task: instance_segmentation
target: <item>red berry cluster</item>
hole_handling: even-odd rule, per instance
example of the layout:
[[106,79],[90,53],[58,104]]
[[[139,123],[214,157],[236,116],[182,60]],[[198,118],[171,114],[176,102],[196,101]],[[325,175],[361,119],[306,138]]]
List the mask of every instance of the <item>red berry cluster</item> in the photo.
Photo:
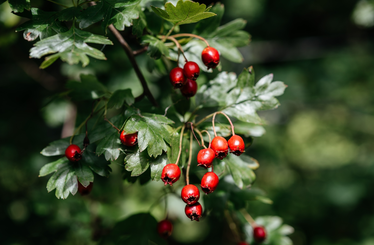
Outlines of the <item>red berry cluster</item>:
[[[188,98],[193,97],[196,93],[198,87],[196,81],[200,73],[200,69],[197,63],[191,61],[187,61],[183,68],[177,67],[173,68],[169,74],[169,77],[172,85],[175,89],[179,88],[183,96]],[[204,64],[209,68],[214,69],[218,65],[220,58],[219,54],[217,50],[211,47],[208,47],[203,50],[202,55],[202,59]]]

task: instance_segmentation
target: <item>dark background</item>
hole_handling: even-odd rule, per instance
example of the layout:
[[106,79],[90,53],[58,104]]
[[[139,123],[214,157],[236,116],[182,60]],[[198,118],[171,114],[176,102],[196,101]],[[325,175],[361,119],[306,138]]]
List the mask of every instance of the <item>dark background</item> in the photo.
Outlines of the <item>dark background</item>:
[[[248,153],[260,162],[255,186],[263,189],[273,201],[273,205],[254,203],[250,205],[254,217],[261,215],[276,215],[295,228],[295,232],[291,237],[295,245],[329,245],[374,244],[374,196],[372,189],[374,182],[374,44],[373,13],[366,15],[367,23],[352,17],[359,7],[365,9],[365,5],[358,1],[254,0],[221,1],[227,8],[222,22],[228,22],[236,18],[242,18],[248,21],[246,28],[253,38],[249,46],[240,49],[245,59],[243,64],[224,63],[224,70],[239,72],[245,67],[253,65],[258,79],[266,74],[273,73],[276,80],[285,82],[288,86],[284,95],[280,97],[281,106],[277,110],[261,113],[268,123],[265,135],[255,140]],[[48,178],[38,178],[38,169],[50,160],[38,154],[48,143],[61,137],[64,123],[69,114],[73,114],[76,107],[62,98],[48,104],[56,93],[63,91],[66,80],[76,78],[79,72],[94,73],[110,88],[117,87],[122,80],[126,80],[123,86],[136,79],[125,55],[117,45],[103,49],[109,61],[103,62],[92,59],[89,67],[71,66],[58,62],[45,70],[39,70],[40,60],[28,59],[28,51],[33,44],[24,40],[21,33],[15,33],[13,29],[25,20],[12,16],[7,2],[0,6],[0,84],[1,88],[0,151],[0,244],[96,244],[90,239],[96,237],[119,218],[138,211],[146,211],[157,198],[150,184],[146,189],[140,186],[121,182],[121,163],[112,163],[113,173],[109,179],[97,177],[92,195],[88,197],[71,196],[66,200],[59,200],[45,189]],[[180,221],[177,225],[171,241],[176,244],[209,244],[207,234],[217,228],[201,224],[197,225]],[[48,2],[32,1],[32,5],[47,10],[59,10],[58,6]],[[157,88],[157,79],[147,73],[147,78],[156,96],[162,96],[162,88]],[[135,38],[128,37],[133,47],[138,47]],[[154,215],[160,219],[162,210],[156,210]],[[138,61],[143,65],[146,58],[144,54]],[[137,82],[133,91],[142,91]],[[184,234],[186,225],[190,231],[189,235]],[[130,36],[128,27],[124,35]],[[77,104],[85,109],[90,106]],[[208,4],[213,1],[198,1]]]

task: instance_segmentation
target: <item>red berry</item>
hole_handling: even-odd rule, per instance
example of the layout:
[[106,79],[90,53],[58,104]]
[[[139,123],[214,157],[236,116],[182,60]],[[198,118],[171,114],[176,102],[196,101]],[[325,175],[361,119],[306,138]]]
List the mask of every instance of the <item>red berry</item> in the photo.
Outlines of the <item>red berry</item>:
[[201,187],[204,193],[209,194],[213,192],[216,188],[219,182],[219,179],[217,175],[213,172],[207,172],[203,177],[201,181]]
[[184,73],[184,76],[188,79],[196,80],[198,77],[200,73],[200,69],[196,62],[189,61],[187,62],[186,62],[183,69]]
[[179,67],[174,67],[170,72],[169,76],[172,84],[174,88],[181,88],[186,82],[183,72],[183,69]]
[[90,194],[91,191],[93,186],[93,182],[89,182],[91,183],[86,187],[84,187],[78,180],[78,191],[82,196]]
[[195,80],[187,79],[187,81],[186,83],[180,90],[183,96],[188,97],[188,98],[192,97],[196,94],[198,86]]
[[166,238],[170,236],[172,232],[173,228],[173,227],[172,223],[168,220],[167,219],[159,222],[157,226],[157,231],[160,236]]
[[215,152],[210,148],[206,148],[208,149],[204,149],[200,150],[197,156],[198,167],[199,166],[203,166],[201,167],[207,168],[211,167],[213,161],[215,157]]
[[249,244],[245,242],[242,242],[238,243],[238,245],[249,245]]
[[164,185],[170,184],[172,187],[172,184],[179,180],[181,172],[179,167],[175,164],[171,163],[172,164],[168,164],[163,168],[161,176],[162,181],[166,184]]
[[266,233],[264,227],[260,226],[258,226],[253,229],[253,236],[255,241],[261,243],[259,242],[263,242],[266,238]]
[[74,144],[72,144],[68,146],[65,151],[65,155],[70,161],[75,162],[80,161],[82,157],[82,153],[80,147]]
[[242,138],[243,137],[241,137],[237,135],[234,135],[229,139],[228,144],[228,145],[230,149],[230,153],[232,153],[238,156],[239,156],[244,152],[245,146],[244,142]]
[[201,217],[202,213],[202,207],[200,203],[198,201],[197,203],[190,205],[186,205],[185,210],[185,214],[188,215],[186,216],[192,220],[190,221],[197,220],[198,222]]
[[190,184],[190,185],[185,185],[181,192],[181,197],[183,201],[189,205],[191,205],[195,203],[199,200],[200,194],[199,190],[195,185]]
[[214,48],[207,46],[202,52],[202,59],[203,63],[207,66],[208,70],[210,68],[214,69],[219,64],[220,58],[219,52]]
[[211,143],[211,147],[212,149],[215,153],[216,158],[222,159],[227,156],[228,152],[228,144],[225,138],[224,138],[220,136],[216,136],[212,141]]
[[120,135],[120,139],[123,145],[128,146],[133,146],[137,144],[137,138],[138,134],[137,132],[132,134],[125,134],[127,133],[123,130]]

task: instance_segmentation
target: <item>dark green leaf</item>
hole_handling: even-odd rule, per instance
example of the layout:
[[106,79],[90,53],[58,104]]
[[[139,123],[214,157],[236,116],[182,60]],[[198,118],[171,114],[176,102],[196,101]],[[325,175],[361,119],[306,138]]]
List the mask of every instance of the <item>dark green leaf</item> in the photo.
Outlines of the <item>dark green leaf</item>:
[[106,160],[109,161],[109,160],[113,161],[117,159],[119,157],[120,153],[121,143],[119,137],[119,133],[114,129],[115,132],[108,134],[107,132],[107,136],[101,140],[100,141],[96,149],[96,153],[100,156],[102,154],[104,154]]
[[85,165],[82,165],[80,161],[79,167],[75,171],[76,174],[79,182],[85,187],[87,187],[90,183],[94,181],[94,175],[89,167]]
[[83,29],[89,27],[89,26],[102,20],[104,17],[106,13],[111,11],[111,6],[104,1],[99,1],[101,2],[97,2],[97,4],[89,7],[80,13],[80,14],[77,18],[77,22],[79,22],[79,28]]
[[138,9],[139,14],[139,18],[134,20],[133,22],[132,33],[139,38],[140,37],[143,35],[143,31],[144,29],[147,25],[146,17],[143,11],[139,10]]
[[54,35],[68,31],[68,28],[60,22],[56,20],[58,16],[57,12],[46,12],[41,10],[37,8],[32,8],[31,11],[32,17],[31,15],[31,20],[26,22],[18,27],[15,31],[24,31],[24,38],[28,41],[32,41],[39,37],[41,40]]
[[30,0],[8,0],[10,6],[12,10],[13,11],[17,13],[18,12],[23,12],[26,8],[26,10],[30,10],[31,5],[30,4]]
[[127,122],[125,126],[124,130],[129,133],[133,133],[138,132],[138,142],[139,148],[141,152],[147,149],[148,155],[152,157],[156,157],[162,154],[164,150],[166,152],[168,148],[165,142],[169,142],[170,138],[170,134],[165,126],[174,123],[166,117],[161,115],[151,114],[144,114],[142,115],[135,115],[130,118]]
[[104,157],[102,156],[98,157],[95,153],[96,145],[92,144],[90,144],[87,148],[82,157],[81,163],[86,165],[99,175],[104,177],[108,177],[112,169],[108,166],[110,162],[106,161]]
[[58,20],[61,21],[70,21],[74,18],[80,15],[82,9],[80,8],[82,7],[72,7],[65,9],[59,12],[58,15]]
[[216,4],[209,10],[217,15],[207,19],[205,19],[203,20],[198,23],[195,29],[195,32],[200,35],[204,35],[204,36],[208,35],[216,30],[219,26],[221,22],[222,17],[224,13],[224,5],[222,4]]
[[158,59],[163,55],[167,56],[169,54],[169,50],[161,40],[155,37],[148,35],[142,37],[142,45],[146,45],[147,44],[149,45],[147,51],[147,53],[151,58]]
[[42,177],[51,174],[52,172],[56,172],[60,167],[68,163],[70,161],[65,157],[64,157],[52,162],[45,165],[41,168],[39,173],[39,177]]
[[215,14],[207,11],[206,5],[190,1],[179,0],[176,6],[169,2],[165,4],[165,10],[152,6],[152,10],[158,15],[164,19],[176,25],[195,23],[199,21],[210,17],[215,16]]
[[113,17],[112,15],[111,21],[116,28],[116,29],[120,30],[124,30],[126,25],[128,27],[132,26],[132,21],[139,18],[139,12],[138,5],[140,2],[140,0],[130,0],[122,4],[121,2],[115,4],[116,11],[113,11],[114,15]]
[[171,98],[175,109],[177,112],[183,116],[184,116],[186,112],[188,112],[190,108],[191,100],[182,95],[180,91],[174,89],[171,94]]
[[[235,183],[238,187],[242,189],[251,185],[255,179],[256,177],[254,173],[250,167],[250,164],[253,164],[253,161],[248,162],[244,162],[241,158],[230,153],[227,157],[222,160],[226,163],[229,168],[231,174],[233,178]],[[245,159],[248,160],[250,159]]]
[[173,130],[169,130],[170,134],[170,141],[169,139],[170,148],[167,152],[168,159],[170,163],[175,163],[177,159],[179,151],[179,145],[180,135],[177,131]]
[[[40,58],[45,55],[56,53],[57,54],[52,55],[53,58],[58,57],[64,61],[70,64],[76,64],[80,62],[85,66],[89,63],[89,58],[86,56],[88,55],[97,59],[105,60],[106,59],[103,53],[97,49],[91,47],[86,44],[91,43],[101,44],[112,45],[112,42],[103,36],[95,35],[89,32],[81,31],[73,26],[69,31],[52,36],[42,40],[36,43],[34,47],[30,51],[30,56],[34,58]],[[46,67],[46,64],[42,65],[44,67]]]
[[72,81],[68,81],[65,87],[71,90],[70,95],[74,100],[89,100],[93,99],[94,100],[100,98],[105,95],[107,91],[106,87],[101,83],[100,83],[94,75],[89,75],[81,74],[80,79],[81,77],[81,82]]
[[[103,120],[103,122],[96,126],[95,129],[88,132],[88,136],[91,143],[98,142],[96,141],[100,140],[106,136],[107,136],[109,131],[114,132],[115,129],[107,122]],[[113,117],[109,119],[117,128],[121,128],[124,122],[125,122],[125,118],[123,114],[119,114],[119,115]]]
[[[41,151],[41,154],[45,156],[53,156],[64,155],[66,149],[70,144],[69,142],[71,137],[66,137],[68,138],[61,139],[50,143],[50,145],[45,148]],[[83,146],[83,140],[85,136],[86,135],[82,134],[74,137],[72,143],[77,145],[82,148]]]
[[152,244],[165,245],[167,244],[166,240],[162,239],[158,233],[156,228],[158,223],[154,217],[149,213],[139,213],[134,215],[133,215],[124,220],[117,223],[113,229],[111,233],[102,240],[101,244],[115,244],[138,245],[148,245]]
[[152,158],[150,161],[151,176],[152,180],[156,180],[157,181],[161,180],[161,174],[163,169],[168,163],[168,158],[166,154],[162,154],[164,155],[159,156],[155,159]]
[[118,109],[122,107],[125,101],[127,105],[132,105],[135,101],[135,99],[133,95],[132,94],[131,89],[125,89],[123,90],[116,90],[112,95],[109,100],[107,105],[108,109],[113,108]]

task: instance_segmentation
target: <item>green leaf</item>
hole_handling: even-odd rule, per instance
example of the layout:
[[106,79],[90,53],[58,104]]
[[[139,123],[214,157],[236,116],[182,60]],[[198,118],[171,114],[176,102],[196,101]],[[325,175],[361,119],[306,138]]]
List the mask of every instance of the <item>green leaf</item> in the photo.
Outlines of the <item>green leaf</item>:
[[150,162],[151,176],[152,180],[156,180],[157,181],[161,180],[161,176],[163,168],[168,164],[168,158],[166,154],[162,154],[164,155],[159,156],[155,159],[152,158]]
[[16,27],[16,31],[24,31],[24,38],[28,41],[32,41],[39,37],[41,40],[54,35],[68,31],[68,28],[60,22],[55,20],[59,17],[57,12],[45,12],[40,9],[36,8],[31,8],[31,20],[24,23],[17,28]]
[[133,133],[138,132],[138,145],[141,152],[147,149],[148,155],[152,157],[156,157],[161,154],[168,149],[166,142],[170,142],[170,134],[166,126],[166,125],[174,123],[173,121],[164,116],[155,114],[145,114],[141,115],[135,115],[130,118],[127,122],[125,126],[124,130],[129,133]]
[[170,163],[175,163],[177,159],[179,151],[179,148],[180,134],[175,130],[170,127],[169,131],[170,133],[170,141],[169,139],[170,148],[167,152],[168,160]]
[[83,100],[93,100],[98,99],[105,95],[107,91],[106,87],[101,83],[100,83],[94,75],[90,75],[80,74],[81,82],[73,81],[68,81],[66,84],[66,88],[70,89],[71,90],[69,94],[73,99],[78,101]]
[[[82,61],[82,65],[85,66],[89,63],[89,59],[86,55],[93,57],[97,59],[105,60],[106,59],[103,53],[97,49],[91,47],[86,44],[91,43],[101,44],[112,45],[112,42],[103,36],[95,35],[89,32],[81,31],[73,26],[69,31],[52,36],[42,40],[36,43],[34,47],[30,51],[30,56],[34,58],[40,58],[45,55],[56,53],[58,53],[54,55],[57,56],[67,63],[72,64],[76,64]],[[46,64],[42,64],[43,67],[46,67]]]
[[152,6],[152,10],[158,15],[162,18],[176,25],[195,23],[199,21],[217,15],[210,12],[206,12],[210,9],[207,9],[205,4],[200,4],[195,2],[179,0],[176,6],[169,2],[165,4],[165,10]]
[[80,163],[80,167],[77,169],[75,171],[76,174],[79,182],[85,187],[87,187],[90,183],[94,181],[94,175],[89,167]]
[[78,187],[77,176],[75,175],[75,171],[72,165],[69,161],[60,167],[51,177],[47,183],[47,188],[48,192],[50,192],[55,189],[56,189],[55,195],[58,198],[66,199],[70,193],[74,195],[76,194]]
[[138,245],[147,245],[154,244],[163,245],[167,245],[166,240],[162,239],[158,233],[156,228],[158,223],[154,217],[149,213],[139,213],[131,216],[122,221],[118,222],[114,227],[109,235],[103,238],[100,244],[115,244]]
[[[222,160],[226,163],[229,168],[231,174],[233,178],[235,183],[238,187],[242,189],[251,185],[255,179],[256,177],[254,173],[250,167],[250,164],[253,164],[253,161],[248,162],[244,162],[241,158],[230,153],[227,157]],[[248,160],[250,159],[245,159]]]
[[26,10],[30,10],[31,5],[30,4],[30,0],[8,0],[10,6],[12,10],[13,11],[17,13],[18,12],[23,12],[26,8]]
[[129,153],[126,157],[124,161],[125,161],[125,166],[126,170],[132,172],[131,175],[132,176],[138,176],[145,172],[149,167],[149,162],[150,158],[149,158],[147,153],[145,152],[140,152],[139,149],[134,153],[130,154]]
[[222,4],[215,4],[211,9],[210,11],[216,14],[216,15],[210,18],[206,19],[203,20],[198,23],[195,28],[195,32],[199,34],[200,35],[204,35],[204,36],[208,35],[216,30],[219,26],[224,13],[224,5]]
[[[98,125],[97,125],[95,129],[88,132],[88,136],[91,143],[93,143],[98,141],[102,139],[106,136],[108,135],[108,131],[110,131],[114,132],[115,129],[107,122],[103,120],[103,122]],[[119,114],[119,115],[113,117],[109,119],[111,122],[119,128],[121,128],[123,124],[125,121],[125,117],[123,114]]]
[[114,129],[115,132],[108,134],[107,132],[107,136],[100,141],[96,149],[96,152],[99,157],[102,154],[104,154],[106,160],[109,161],[109,160],[113,161],[117,159],[119,157],[120,153],[121,144],[119,136],[119,133]]
[[135,99],[133,95],[132,94],[131,89],[125,89],[123,90],[116,90],[112,95],[109,100],[107,105],[108,109],[113,108],[118,109],[122,107],[125,101],[127,105],[132,105],[135,101]]
[[104,157],[102,156],[98,157],[95,153],[96,145],[92,144],[90,144],[87,148],[82,157],[81,163],[86,165],[87,166],[92,170],[99,175],[104,177],[108,177],[112,171],[108,164],[111,162],[106,161]]
[[163,55],[167,56],[169,54],[169,50],[161,40],[155,37],[148,35],[146,35],[142,37],[142,45],[144,45],[148,44],[147,54],[152,58],[154,59],[158,59]]
[[52,162],[45,165],[41,168],[39,173],[39,177],[42,177],[51,174],[52,172],[56,172],[60,167],[68,163],[70,161],[65,157],[64,157]]
[[173,104],[174,107],[177,112],[183,116],[184,116],[186,112],[188,112],[190,108],[191,100],[182,95],[180,91],[178,90],[173,89],[173,90],[171,93],[171,97]]
[[82,29],[86,28],[93,24],[103,20],[103,28],[106,30],[109,25],[112,24],[119,30],[124,30],[125,26],[129,27],[132,25],[132,21],[139,18],[139,10],[138,6],[141,0],[124,0],[120,1],[112,0],[98,2],[96,5],[91,6],[86,9],[78,16],[77,21],[80,22],[78,26]]
[[275,96],[279,96],[283,94],[285,89],[288,86],[281,82],[277,81],[272,83],[273,75],[271,74],[260,79],[256,84],[254,88],[258,100],[261,101],[262,105],[260,109],[263,110],[275,109],[276,108],[280,105],[278,101],[275,97]]
[[143,11],[139,10],[138,9],[139,14],[139,18],[133,21],[132,34],[138,37],[138,38],[142,36],[143,35],[143,31],[144,29],[147,25],[146,17]]
[[[50,145],[44,148],[41,152],[42,155],[47,156],[53,156],[64,155],[66,149],[70,144],[69,142],[71,137],[67,137],[50,143]],[[83,140],[85,136],[84,134],[80,134],[82,135],[78,135],[74,136],[73,141],[72,143],[77,145],[82,148],[83,146]]]
[[79,16],[80,15],[82,10],[81,7],[77,6],[79,7],[73,7],[67,8],[63,10],[58,13],[58,20],[61,21],[70,21],[74,19],[74,18]]

